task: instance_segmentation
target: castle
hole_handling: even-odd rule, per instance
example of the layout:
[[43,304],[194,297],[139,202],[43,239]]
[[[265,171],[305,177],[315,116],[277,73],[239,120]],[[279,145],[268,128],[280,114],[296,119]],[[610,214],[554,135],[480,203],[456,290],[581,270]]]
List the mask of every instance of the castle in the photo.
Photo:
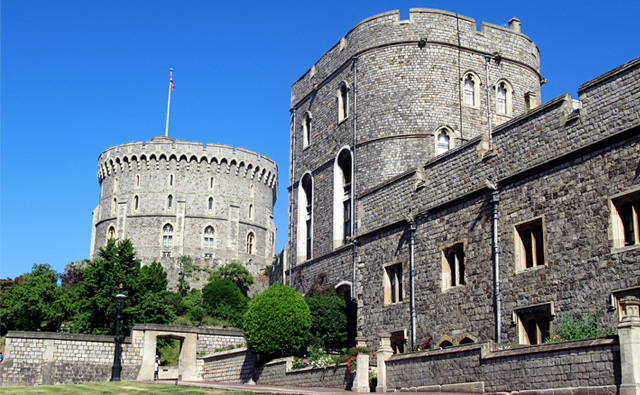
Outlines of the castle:
[[357,332],[376,348],[379,334],[390,333],[392,349],[398,354],[432,335],[437,347],[479,342],[540,344],[561,317],[599,314],[603,323],[614,326],[620,316],[618,298],[630,294],[640,294],[639,178],[640,58],[580,86],[578,101],[565,94],[541,105],[540,100],[540,58],[537,46],[521,32],[520,20],[513,18],[506,27],[482,23],[478,31],[474,20],[451,12],[412,8],[409,20],[400,20],[398,11],[380,14],[360,22],[291,86],[291,166],[289,189],[288,261],[283,267],[283,279],[304,294],[318,282],[350,293],[358,305]]
[[[98,162],[98,179],[100,183],[100,201],[93,213],[93,225],[90,258],[95,259],[99,250],[110,239],[131,239],[138,258],[145,264],[156,261],[162,264],[171,283],[175,282],[181,269],[176,258],[185,255],[201,268],[212,268],[232,262],[241,262],[255,275],[273,260],[275,248],[275,226],[273,220],[273,209],[277,196],[277,166],[271,159],[250,151],[223,145],[188,142],[167,137],[155,137],[145,143],[134,142],[108,148],[100,156]],[[207,275],[192,279],[192,286],[201,287],[207,281]]]

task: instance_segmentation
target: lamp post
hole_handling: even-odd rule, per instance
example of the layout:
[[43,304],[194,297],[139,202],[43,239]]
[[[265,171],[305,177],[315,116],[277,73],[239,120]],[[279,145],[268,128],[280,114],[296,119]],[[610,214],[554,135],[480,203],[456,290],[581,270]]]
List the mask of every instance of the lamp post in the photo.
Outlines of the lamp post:
[[120,376],[122,368],[120,360],[121,358],[121,348],[120,327],[121,315],[124,305],[126,297],[122,291],[123,284],[120,284],[119,293],[115,296],[116,304],[116,317],[115,340],[114,362],[113,364],[111,381],[120,381]]

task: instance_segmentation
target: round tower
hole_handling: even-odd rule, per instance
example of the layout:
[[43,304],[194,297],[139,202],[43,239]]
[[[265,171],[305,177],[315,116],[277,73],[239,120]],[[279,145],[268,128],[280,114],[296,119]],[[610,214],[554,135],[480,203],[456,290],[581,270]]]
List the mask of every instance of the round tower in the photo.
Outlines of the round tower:
[[[253,275],[272,262],[275,251],[275,226],[273,220],[273,207],[276,201],[277,169],[275,162],[254,152],[223,145],[188,142],[167,137],[156,137],[146,142],[134,142],[108,148],[98,158],[98,179],[100,183],[100,201],[93,214],[91,257],[96,258],[100,247],[104,246],[110,238],[132,240],[137,256],[144,265],[156,261],[163,265],[171,284],[176,281],[180,270],[176,257],[190,256],[194,264],[208,268],[233,262],[244,263]],[[191,286],[201,287],[207,279],[208,275],[202,275]]]

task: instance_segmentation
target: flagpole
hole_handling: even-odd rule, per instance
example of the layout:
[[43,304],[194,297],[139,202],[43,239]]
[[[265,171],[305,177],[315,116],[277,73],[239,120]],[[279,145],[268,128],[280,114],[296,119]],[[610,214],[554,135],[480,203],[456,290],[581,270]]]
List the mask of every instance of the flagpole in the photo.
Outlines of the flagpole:
[[173,89],[173,81],[172,76],[173,68],[171,68],[170,71],[170,82],[169,86],[168,99],[167,114],[166,123],[165,136],[168,137],[169,120],[170,108],[171,97],[171,93]]

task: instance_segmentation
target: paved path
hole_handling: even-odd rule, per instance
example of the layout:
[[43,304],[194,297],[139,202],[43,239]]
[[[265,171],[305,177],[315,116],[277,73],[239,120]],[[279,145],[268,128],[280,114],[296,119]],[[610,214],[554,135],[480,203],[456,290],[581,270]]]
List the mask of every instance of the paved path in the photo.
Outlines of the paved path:
[[[221,383],[187,381],[165,380],[160,380],[151,383],[168,384],[174,384],[184,386],[188,386],[217,389],[232,391],[238,391],[251,392],[261,394],[275,394],[298,395],[348,395],[352,395],[356,394],[355,392],[331,388],[305,388],[301,387],[293,388],[274,386],[267,386],[243,384]],[[403,392],[403,394],[412,395],[451,395],[451,393],[431,392]],[[458,395],[475,395],[473,394],[455,393]]]

